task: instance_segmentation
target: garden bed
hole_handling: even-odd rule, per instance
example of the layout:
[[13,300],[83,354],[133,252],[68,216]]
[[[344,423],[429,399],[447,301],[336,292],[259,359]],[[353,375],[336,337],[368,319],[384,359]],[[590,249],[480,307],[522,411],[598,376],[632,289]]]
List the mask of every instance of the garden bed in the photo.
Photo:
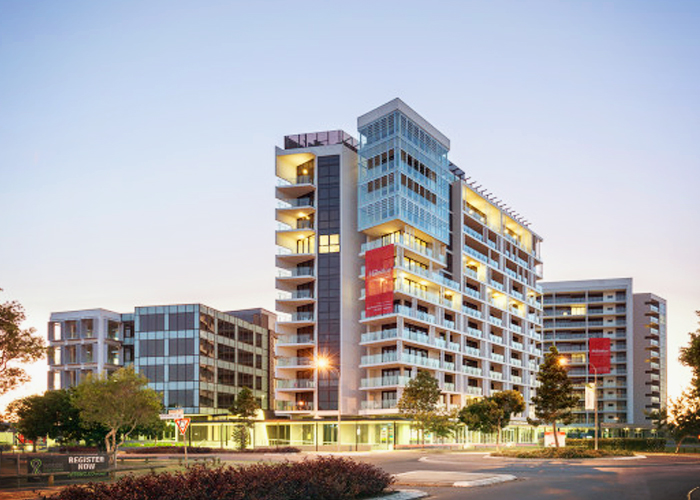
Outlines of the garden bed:
[[138,477],[131,475],[112,483],[92,483],[82,486],[70,486],[55,495],[40,498],[47,500],[124,500],[145,499],[198,500],[225,499],[230,500],[356,500],[382,494],[395,481],[391,476],[376,466],[336,457],[323,457],[296,463],[264,463],[235,467],[229,466],[210,468],[201,465],[193,466],[182,472],[168,473],[156,473]]
[[491,456],[513,458],[536,459],[587,459],[613,457],[625,457],[634,456],[633,452],[625,450],[596,450],[579,447],[563,447],[559,448],[552,447],[548,448],[526,449],[515,449],[503,450],[491,453]]

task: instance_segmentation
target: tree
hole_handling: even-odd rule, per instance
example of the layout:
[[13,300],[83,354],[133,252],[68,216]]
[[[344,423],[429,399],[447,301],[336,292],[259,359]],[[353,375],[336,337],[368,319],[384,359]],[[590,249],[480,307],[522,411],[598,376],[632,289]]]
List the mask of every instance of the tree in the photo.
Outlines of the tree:
[[[694,332],[689,333],[690,338],[689,345],[680,349],[679,361],[684,365],[690,367],[692,371],[693,377],[691,382],[693,391],[696,396],[700,398],[700,327]],[[700,311],[696,311],[696,313],[700,319]]]
[[661,426],[667,429],[676,444],[675,453],[678,453],[683,442],[686,438],[700,435],[700,397],[695,396],[694,392],[691,390],[683,393],[679,398],[670,401],[669,409],[663,408],[657,415]]
[[426,430],[438,438],[446,438],[452,436],[456,430],[458,425],[458,417],[457,410],[450,411],[444,410],[437,410],[427,417],[425,429]]
[[421,371],[416,376],[408,382],[397,405],[400,413],[412,419],[419,431],[422,445],[424,443],[424,432],[435,418],[438,403],[441,393],[438,381],[429,372]]
[[27,438],[31,440],[46,436],[61,441],[80,440],[83,436],[79,411],[73,404],[68,390],[62,389],[61,390],[47,391],[42,395],[33,395],[14,401],[8,405],[8,411],[16,416],[16,429]]
[[248,443],[249,430],[253,425],[253,419],[260,407],[250,388],[243,388],[237,395],[229,409],[232,414],[242,420],[243,422],[235,427],[234,432],[234,439],[238,444],[240,449],[245,449]]
[[460,420],[467,425],[470,429],[479,431],[483,433],[497,433],[497,448],[500,448],[502,430],[508,426],[514,413],[519,413],[525,410],[525,401],[522,395],[518,391],[512,390],[501,391],[465,406],[460,412],[459,416]]
[[[112,454],[111,461],[115,462],[118,449],[137,427],[154,424],[162,407],[160,396],[154,390],[147,387],[148,381],[143,375],[135,373],[132,366],[118,370],[108,377],[97,377],[90,375],[75,388],[74,403],[79,410],[81,418],[86,422],[104,425],[108,430],[104,440],[107,453]],[[116,442],[119,435],[120,441]]]
[[18,363],[32,363],[42,358],[45,353],[45,343],[42,338],[34,336],[35,328],[22,329],[20,325],[26,318],[23,307],[17,301],[10,301],[0,304],[0,395],[4,394],[30,380],[26,370],[13,364]]
[[42,395],[34,395],[13,401],[8,405],[6,417],[14,422],[14,428],[30,440],[47,436],[61,443],[77,442],[84,440],[87,444],[98,445],[102,443],[108,431],[105,427],[97,424],[84,422],[80,417],[80,413],[73,401],[72,389],[61,389],[57,390],[47,391]]
[[573,421],[572,411],[579,399],[573,394],[573,387],[566,370],[560,363],[560,357],[557,348],[552,346],[546,355],[544,361],[540,366],[536,378],[539,383],[536,395],[532,397],[532,403],[535,408],[535,419],[528,418],[528,422],[532,425],[539,425],[544,422],[552,425],[556,448],[560,447],[557,432],[557,421],[567,425]]

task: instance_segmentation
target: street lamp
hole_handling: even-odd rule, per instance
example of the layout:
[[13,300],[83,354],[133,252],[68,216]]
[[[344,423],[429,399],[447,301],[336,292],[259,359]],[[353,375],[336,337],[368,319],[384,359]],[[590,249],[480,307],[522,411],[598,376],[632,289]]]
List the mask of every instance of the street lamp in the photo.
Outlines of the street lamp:
[[[341,407],[340,376],[339,367],[333,367],[333,366],[330,360],[327,356],[317,355],[315,359],[315,366],[317,373],[317,381],[319,372],[324,372],[329,373],[336,370],[338,374],[337,395],[337,451],[341,452]],[[317,386],[317,397],[318,395],[318,384]]]

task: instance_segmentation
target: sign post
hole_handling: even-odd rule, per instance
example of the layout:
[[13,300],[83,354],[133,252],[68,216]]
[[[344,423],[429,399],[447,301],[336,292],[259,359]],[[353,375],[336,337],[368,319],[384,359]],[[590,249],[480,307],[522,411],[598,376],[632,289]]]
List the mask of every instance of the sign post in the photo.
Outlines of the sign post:
[[180,432],[183,436],[184,451],[185,457],[185,466],[188,467],[188,463],[187,444],[186,436],[185,434],[189,426],[190,422],[190,418],[179,418],[174,420],[177,427]]
[[[597,376],[600,371],[601,374],[610,373],[610,338],[589,338],[589,356],[588,360],[589,368],[589,373],[593,370],[594,378],[594,396],[593,400],[594,412],[594,423],[595,427],[594,434],[595,441],[594,448],[598,451],[598,436],[599,432],[598,415],[598,393]],[[588,409],[588,401],[586,401],[586,409]]]

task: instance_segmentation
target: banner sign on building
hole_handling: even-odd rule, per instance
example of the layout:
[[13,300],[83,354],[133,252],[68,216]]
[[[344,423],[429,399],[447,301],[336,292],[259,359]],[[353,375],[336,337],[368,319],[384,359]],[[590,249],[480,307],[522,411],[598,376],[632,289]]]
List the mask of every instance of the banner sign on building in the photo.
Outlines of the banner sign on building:
[[589,373],[605,374],[610,372],[610,361],[611,355],[609,338],[591,338],[589,341]]
[[596,388],[594,383],[587,383],[585,386],[585,410],[595,410],[595,392]]
[[365,316],[368,317],[391,313],[393,310],[393,294],[394,244],[367,251],[365,255]]

